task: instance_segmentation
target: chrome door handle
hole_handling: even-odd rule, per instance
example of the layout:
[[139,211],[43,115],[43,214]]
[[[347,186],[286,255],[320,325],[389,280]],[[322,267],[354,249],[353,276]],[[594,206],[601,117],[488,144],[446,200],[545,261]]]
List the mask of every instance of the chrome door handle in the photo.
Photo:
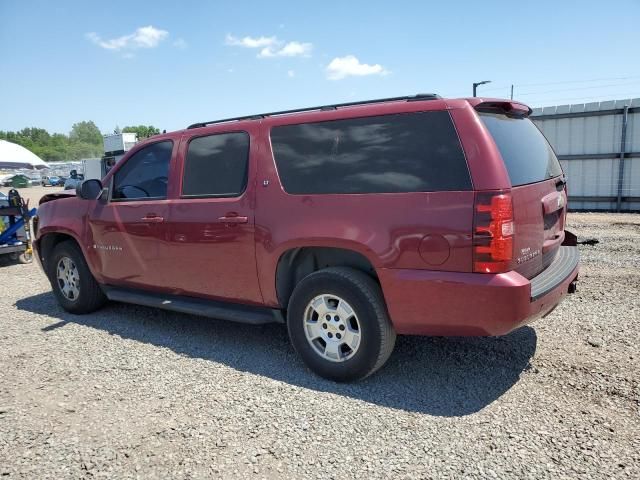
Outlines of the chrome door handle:
[[248,217],[246,216],[223,216],[218,218],[218,221],[222,223],[233,224],[240,224],[247,223],[248,221]]
[[152,215],[148,215],[143,217],[140,219],[144,222],[153,223],[161,223],[164,221],[164,217],[160,216]]

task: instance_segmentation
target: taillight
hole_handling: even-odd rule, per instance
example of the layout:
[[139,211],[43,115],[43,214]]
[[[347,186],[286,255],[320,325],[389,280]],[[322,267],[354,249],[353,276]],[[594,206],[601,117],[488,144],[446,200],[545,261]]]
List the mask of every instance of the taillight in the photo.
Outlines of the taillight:
[[513,213],[513,206],[511,194],[507,191],[491,191],[489,192],[476,192],[474,208],[473,245],[473,271],[480,273],[501,273],[509,270],[513,256],[513,240],[515,232]]

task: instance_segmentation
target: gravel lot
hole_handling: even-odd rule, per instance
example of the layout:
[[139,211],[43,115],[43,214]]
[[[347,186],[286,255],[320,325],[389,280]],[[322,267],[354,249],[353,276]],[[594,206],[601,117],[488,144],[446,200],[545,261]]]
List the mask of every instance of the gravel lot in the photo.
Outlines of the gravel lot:
[[9,478],[303,478],[640,478],[640,215],[570,214],[569,224],[581,239],[598,238],[598,246],[581,246],[582,269],[579,290],[545,319],[505,337],[488,339],[400,338],[388,365],[367,381],[341,386],[313,376],[297,359],[281,326],[252,327],[113,303],[92,316],[73,316],[58,308],[48,284],[35,264],[0,266],[2,327],[0,334],[0,474]]
[[[30,207],[36,207],[41,197],[46,194],[51,193],[64,191],[64,187],[52,187],[33,186],[26,188],[19,188],[18,190],[21,196],[25,199],[29,201]],[[0,187],[0,191],[6,195],[12,189],[9,187]]]

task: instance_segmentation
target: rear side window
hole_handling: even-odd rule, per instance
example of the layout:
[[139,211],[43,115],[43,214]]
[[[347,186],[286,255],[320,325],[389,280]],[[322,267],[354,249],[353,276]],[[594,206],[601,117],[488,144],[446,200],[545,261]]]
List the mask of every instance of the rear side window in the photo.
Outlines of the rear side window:
[[438,111],[390,115],[275,127],[271,130],[271,139],[275,160],[284,189],[292,194],[387,193],[468,190],[472,188],[465,158],[460,143],[448,112]]
[[182,192],[182,196],[238,196],[244,191],[247,181],[249,150],[249,135],[244,132],[235,132],[194,138],[190,141],[185,162]]
[[513,186],[528,184],[538,182],[561,175],[562,171],[558,159],[544,136],[528,118],[512,118],[502,114],[481,112],[480,116],[493,138],[503,159]]

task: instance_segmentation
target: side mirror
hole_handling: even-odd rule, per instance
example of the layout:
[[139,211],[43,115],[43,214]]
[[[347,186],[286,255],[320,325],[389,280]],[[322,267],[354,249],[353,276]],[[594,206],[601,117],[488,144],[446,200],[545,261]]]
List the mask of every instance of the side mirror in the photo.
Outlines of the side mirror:
[[77,197],[86,200],[93,200],[97,199],[99,195],[101,195],[103,189],[101,181],[97,179],[89,179],[84,181],[77,187],[76,192]]

